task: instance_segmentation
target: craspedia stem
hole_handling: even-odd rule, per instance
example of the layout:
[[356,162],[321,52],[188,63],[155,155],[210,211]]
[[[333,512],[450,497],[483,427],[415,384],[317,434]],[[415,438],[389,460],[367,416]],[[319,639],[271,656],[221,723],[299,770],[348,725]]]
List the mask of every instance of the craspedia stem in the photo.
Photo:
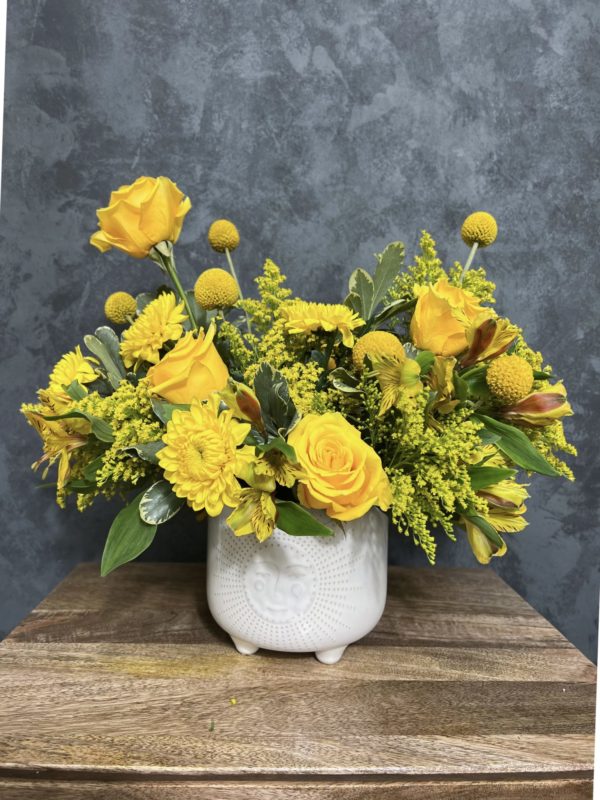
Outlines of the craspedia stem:
[[468,257],[463,268],[460,279],[460,284],[462,285],[465,276],[469,270],[472,264],[475,255],[479,245],[476,241],[472,246]]
[[[230,272],[236,283],[238,288],[239,296],[240,300],[243,300],[244,298],[240,284],[238,279],[230,252],[229,248],[225,248],[225,253],[229,268]],[[252,334],[252,328],[249,314],[244,308],[244,313],[245,313],[248,331],[249,334]]]

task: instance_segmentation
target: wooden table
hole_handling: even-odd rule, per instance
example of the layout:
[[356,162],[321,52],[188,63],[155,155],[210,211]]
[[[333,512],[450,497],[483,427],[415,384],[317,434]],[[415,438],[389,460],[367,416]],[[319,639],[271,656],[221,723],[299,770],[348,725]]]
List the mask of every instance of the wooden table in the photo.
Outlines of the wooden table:
[[349,650],[336,666],[321,666],[312,655],[288,655],[264,652],[248,658],[237,654],[206,608],[204,567],[190,564],[131,564],[101,580],[97,565],[78,566],[0,646],[0,798],[53,800],[143,798],[234,800],[335,800],[443,799],[591,798],[596,670],[595,666],[490,570],[390,569],[389,597],[384,617],[374,632]]

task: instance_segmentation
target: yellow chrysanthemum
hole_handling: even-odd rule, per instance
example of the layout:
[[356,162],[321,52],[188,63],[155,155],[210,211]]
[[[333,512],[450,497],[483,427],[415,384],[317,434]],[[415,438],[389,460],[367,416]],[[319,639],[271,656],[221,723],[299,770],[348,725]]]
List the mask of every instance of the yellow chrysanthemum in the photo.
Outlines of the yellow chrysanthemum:
[[128,368],[144,361],[154,364],[158,363],[160,356],[160,351],[166,342],[179,339],[183,332],[182,322],[188,319],[183,312],[183,303],[178,304],[175,295],[170,292],[165,292],[146,306],[141,314],[129,328],[124,331],[120,350],[124,363]]
[[220,219],[213,222],[210,227],[208,233],[208,239],[209,243],[214,250],[222,253],[227,250],[232,251],[237,248],[240,242],[240,236],[237,228],[231,221],[224,219]]
[[533,384],[533,371],[531,365],[521,357],[516,355],[502,355],[491,363],[487,371],[486,378],[488,386],[493,396],[505,405],[514,404],[529,393]]
[[257,489],[248,488],[241,491],[237,507],[226,520],[236,536],[241,536],[254,533],[259,541],[263,541],[271,536],[275,527],[277,511],[272,495],[268,492]]
[[461,236],[464,242],[470,247],[477,242],[480,248],[486,247],[492,244],[496,239],[498,230],[497,223],[494,217],[487,212],[479,211],[471,214],[465,219],[461,229]]
[[239,291],[237,283],[231,274],[221,268],[212,268],[203,272],[198,278],[194,287],[194,296],[199,306],[207,310],[233,307],[239,298]]
[[82,386],[95,380],[97,375],[92,365],[96,363],[96,359],[83,356],[79,345],[73,350],[66,354],[58,361],[49,377],[49,392],[54,393],[64,394],[64,387],[68,387],[73,381],[77,381]]
[[355,369],[360,370],[363,366],[365,356],[397,356],[402,359],[405,355],[403,345],[396,336],[386,331],[380,331],[376,330],[367,333],[358,339],[353,347],[352,356],[353,362]]
[[187,499],[189,506],[195,511],[205,510],[210,517],[220,514],[224,506],[237,507],[242,489],[238,479],[248,461],[254,459],[254,447],[241,446],[250,430],[250,424],[235,420],[230,409],[219,413],[220,399],[215,393],[205,402],[193,401],[189,411],[175,410],[162,439],[166,446],[158,452],[158,460],[166,479],[172,484],[176,496]]
[[136,300],[129,292],[119,291],[113,293],[106,299],[104,307],[104,312],[107,319],[114,324],[123,325],[127,323],[135,314],[136,310]]
[[295,300],[281,306],[281,315],[285,322],[286,331],[293,334],[302,334],[322,330],[328,332],[337,331],[341,332],[343,344],[350,349],[354,343],[354,337],[352,331],[364,325],[364,321],[360,316],[345,305],[337,304],[327,304]]

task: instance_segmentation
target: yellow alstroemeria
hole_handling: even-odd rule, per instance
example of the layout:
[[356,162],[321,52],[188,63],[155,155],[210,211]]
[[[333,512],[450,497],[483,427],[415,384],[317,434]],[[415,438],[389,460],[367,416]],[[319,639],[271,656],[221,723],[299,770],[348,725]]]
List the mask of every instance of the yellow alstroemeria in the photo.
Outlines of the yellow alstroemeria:
[[567,398],[566,389],[561,381],[557,383],[531,393],[513,405],[502,410],[502,416],[512,421],[518,422],[537,427],[550,425],[562,418],[574,414]]
[[[41,464],[48,462],[43,474],[44,480],[51,465],[58,461],[57,485],[58,489],[62,489],[68,480],[70,472],[70,454],[87,443],[88,437],[86,433],[72,429],[68,420],[46,420],[37,412],[24,408],[23,412],[30,425],[34,428],[42,440],[44,454],[32,465],[32,469],[37,470]],[[85,425],[89,428],[89,423],[81,421]]]
[[454,371],[457,361],[454,357],[435,356],[433,364],[429,374],[429,380],[431,388],[436,394],[436,397],[432,404],[431,411],[435,410],[442,414],[450,413],[456,406],[460,402],[452,396],[454,396],[454,380],[453,382]]
[[[507,479],[480,490],[477,494],[488,502],[488,511],[482,515],[484,520],[493,527],[497,533],[514,533],[522,531],[528,524],[524,517],[526,512],[525,499],[529,496],[525,485],[519,484],[513,480]],[[471,520],[464,518],[463,520],[471,547],[478,561],[483,564],[487,564],[494,556],[499,557],[503,556],[507,550],[505,541],[501,546],[492,540]],[[485,463],[491,466],[494,462],[490,459]]]
[[479,362],[493,359],[506,352],[519,333],[518,328],[510,323],[507,319],[497,318],[492,310],[486,309],[482,314],[477,316],[471,323],[466,331],[468,350],[461,359],[461,367],[467,367]]
[[241,490],[237,507],[227,518],[227,523],[237,536],[242,536],[254,533],[259,541],[263,541],[271,536],[275,527],[277,512],[276,506],[271,493],[257,489],[250,488]]
[[502,557],[507,551],[506,543],[502,540],[502,546],[500,546],[489,539],[478,526],[469,520],[463,518],[462,523],[465,527],[469,543],[476,558],[481,564],[488,564],[492,557]]
[[260,403],[254,391],[246,385],[231,378],[229,378],[225,387],[219,393],[223,401],[232,411],[235,417],[249,421],[260,430],[264,430],[264,425]]
[[379,416],[383,416],[391,408],[398,405],[404,396],[414,397],[422,391],[423,385],[420,379],[421,370],[418,362],[405,356],[390,355],[388,356],[372,356],[373,373],[378,379],[382,394]]

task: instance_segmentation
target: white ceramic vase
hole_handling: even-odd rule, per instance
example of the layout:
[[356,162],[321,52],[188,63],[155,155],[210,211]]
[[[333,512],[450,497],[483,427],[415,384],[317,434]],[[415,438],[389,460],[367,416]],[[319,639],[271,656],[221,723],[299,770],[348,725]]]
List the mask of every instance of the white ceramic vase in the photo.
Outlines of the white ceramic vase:
[[337,663],[348,645],[369,633],[379,621],[385,605],[387,589],[387,517],[377,509],[373,509],[360,519],[343,523],[344,531],[321,512],[313,513],[334,532],[332,537],[291,536],[277,528],[269,539],[260,544],[252,534],[237,538],[226,523],[228,512],[209,520],[207,566],[207,591],[209,608],[216,621],[231,637],[238,651],[248,656],[260,648],[288,652],[314,652],[319,661],[328,664]]

